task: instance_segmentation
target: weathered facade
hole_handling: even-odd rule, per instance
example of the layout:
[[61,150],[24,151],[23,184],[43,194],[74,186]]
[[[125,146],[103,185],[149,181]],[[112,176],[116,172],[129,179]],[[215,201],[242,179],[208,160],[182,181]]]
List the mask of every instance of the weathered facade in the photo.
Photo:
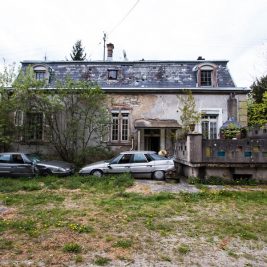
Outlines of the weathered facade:
[[62,80],[69,76],[76,80],[82,79],[98,83],[106,93],[108,100],[106,104],[112,119],[109,136],[102,140],[114,150],[126,150],[130,149],[151,150],[157,151],[163,149],[167,150],[170,154],[174,153],[176,131],[181,128],[179,107],[181,104],[177,96],[183,94],[188,90],[192,91],[196,104],[196,109],[204,114],[195,131],[204,133],[207,139],[219,139],[219,129],[229,117],[234,117],[243,126],[247,126],[247,114],[246,99],[247,89],[236,87],[227,68],[227,61],[223,60],[169,61],[112,61],[112,52],[109,51],[109,61],[26,61],[22,62],[22,69],[30,65],[36,74],[36,79],[47,79],[46,89],[51,90],[55,89],[56,80]]
[[177,142],[175,148],[175,154],[178,170],[179,173],[188,177],[199,177],[203,179],[213,176],[220,177],[226,180],[239,179],[243,178],[248,179],[254,178],[253,179],[267,182],[267,125],[259,129],[254,129],[248,132],[248,138],[221,140],[223,139],[213,140],[209,140],[203,139],[201,134],[189,134],[185,140]]

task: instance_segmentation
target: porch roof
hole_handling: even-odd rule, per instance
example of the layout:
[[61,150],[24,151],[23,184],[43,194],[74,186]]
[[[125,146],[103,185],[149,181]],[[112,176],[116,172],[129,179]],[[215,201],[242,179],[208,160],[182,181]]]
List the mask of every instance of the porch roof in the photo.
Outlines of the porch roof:
[[134,125],[136,129],[147,128],[173,128],[171,129],[181,128],[181,126],[176,120],[170,119],[166,120],[158,119],[136,119]]

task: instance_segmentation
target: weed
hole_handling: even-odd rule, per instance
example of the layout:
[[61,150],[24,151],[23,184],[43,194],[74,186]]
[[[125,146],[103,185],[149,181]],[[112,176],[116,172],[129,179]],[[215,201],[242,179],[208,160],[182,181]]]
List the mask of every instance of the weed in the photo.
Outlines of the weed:
[[14,247],[13,242],[13,241],[2,238],[0,240],[0,250],[9,250],[13,248]]
[[76,255],[75,259],[75,263],[82,263],[84,260],[82,256],[83,255]]
[[89,233],[93,232],[94,229],[92,229],[94,228],[88,225],[84,225],[71,223],[72,224],[68,224],[68,227],[72,230],[79,233]]
[[128,239],[122,239],[120,240],[119,240],[113,244],[113,247],[118,247],[122,248],[126,249],[124,248],[129,248],[131,247],[133,243],[132,240]]
[[181,244],[183,245],[180,245],[178,249],[179,253],[184,254],[188,254],[186,253],[190,252],[190,249],[188,245],[184,244]]
[[170,259],[172,258],[166,255],[161,255],[160,257],[162,261],[171,262],[172,260]]
[[97,256],[95,260],[94,259],[94,264],[98,265],[99,266],[104,266],[108,264],[111,260],[111,259],[105,257]]
[[63,250],[64,252],[75,253],[80,253],[82,249],[80,245],[76,243],[68,243],[64,245]]

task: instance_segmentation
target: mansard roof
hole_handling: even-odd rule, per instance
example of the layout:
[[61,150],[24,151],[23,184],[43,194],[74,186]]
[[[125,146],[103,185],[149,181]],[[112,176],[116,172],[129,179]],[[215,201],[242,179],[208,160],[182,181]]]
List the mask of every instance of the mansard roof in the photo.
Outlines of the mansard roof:
[[[213,67],[216,66],[217,83],[216,88],[232,89],[236,88],[228,69],[227,66],[228,61],[224,60],[215,60],[209,61],[205,60],[185,61],[152,61],[143,60],[139,61],[22,61],[22,69],[32,64],[32,66],[39,65],[46,66],[49,71],[49,83],[48,87],[54,87],[57,80],[62,80],[68,76],[69,76],[76,80],[81,79],[89,80],[97,83],[103,88],[109,89],[114,88],[123,90],[129,88],[141,89],[145,90],[154,89],[168,90],[168,88],[184,89],[188,88],[192,89],[197,88],[197,74],[198,66],[209,65]],[[116,79],[109,79],[108,73],[114,71],[115,71]]]

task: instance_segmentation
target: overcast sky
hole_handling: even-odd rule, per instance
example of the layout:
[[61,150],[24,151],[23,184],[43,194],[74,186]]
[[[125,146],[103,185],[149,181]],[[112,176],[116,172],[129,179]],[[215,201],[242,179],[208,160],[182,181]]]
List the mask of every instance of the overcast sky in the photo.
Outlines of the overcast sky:
[[73,44],[81,39],[86,51],[88,60],[103,60],[103,33],[107,33],[107,42],[114,43],[114,60],[123,60],[123,50],[125,50],[129,60],[194,60],[201,56],[208,60],[223,59],[229,60],[229,68],[237,86],[250,86],[255,79],[267,73],[267,0],[110,0],[48,0],[44,1],[28,0],[2,0],[0,6],[1,10],[0,21],[0,57],[8,63],[26,60],[43,60],[46,55],[47,60],[60,60],[69,59]]

